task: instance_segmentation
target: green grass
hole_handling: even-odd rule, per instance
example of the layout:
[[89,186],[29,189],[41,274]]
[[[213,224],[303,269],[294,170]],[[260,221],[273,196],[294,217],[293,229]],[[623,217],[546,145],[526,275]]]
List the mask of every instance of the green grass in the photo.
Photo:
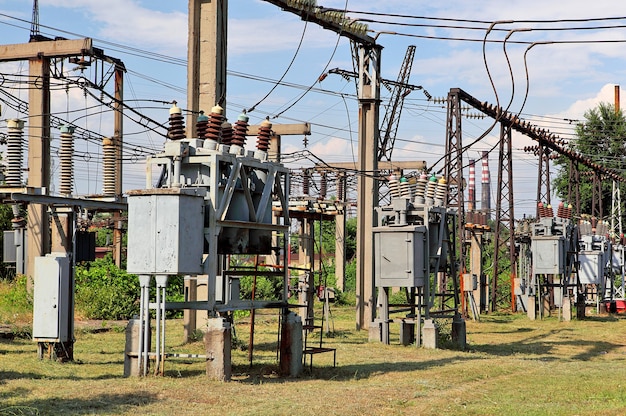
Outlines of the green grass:
[[[165,377],[123,378],[124,323],[108,323],[89,328],[79,326],[76,332],[75,362],[63,364],[37,360],[35,344],[26,339],[0,340],[0,415],[62,414],[183,415],[213,414],[228,415],[308,415],[331,414],[349,415],[444,414],[486,415],[613,415],[626,413],[626,317],[594,317],[583,321],[559,322],[553,318],[532,322],[522,315],[495,314],[483,317],[481,322],[467,321],[468,351],[420,349],[398,345],[398,328],[392,326],[392,345],[367,343],[367,331],[355,331],[353,307],[334,308],[334,337],[327,338],[327,345],[337,348],[337,368],[332,368],[332,354],[319,354],[314,359],[313,373],[306,371],[300,378],[281,378],[277,376],[276,349],[277,318],[274,311],[257,312],[253,365],[248,364],[249,317],[242,318],[236,325],[236,333],[242,347],[233,351],[233,380],[227,383],[208,380],[205,374],[205,362],[196,360],[167,360]],[[167,350],[178,352],[203,353],[202,343],[181,344],[182,326],[180,320],[169,320],[167,332]]]

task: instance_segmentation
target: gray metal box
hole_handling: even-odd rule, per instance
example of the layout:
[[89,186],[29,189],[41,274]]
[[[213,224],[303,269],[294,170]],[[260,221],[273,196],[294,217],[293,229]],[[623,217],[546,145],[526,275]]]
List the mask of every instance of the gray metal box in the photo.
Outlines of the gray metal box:
[[69,257],[61,253],[51,253],[44,257],[36,257],[34,265],[33,321],[33,341],[62,342],[70,341],[70,314],[72,298],[70,291],[70,264]]
[[428,257],[427,228],[423,226],[416,226],[412,225],[400,227],[374,227],[375,284],[380,287],[423,287],[425,283],[425,278],[428,274]]
[[579,253],[578,257],[580,266],[579,275],[580,284],[598,284],[602,283],[603,271],[603,265],[604,253],[597,251],[584,251]]
[[202,274],[203,270],[202,266],[204,243],[204,197],[183,189],[161,189],[156,190],[128,192],[128,250],[127,269],[129,273],[140,274],[186,274],[193,275]]
[[533,236],[531,244],[533,267],[534,274],[560,274],[564,273],[565,261],[565,240],[563,236]]
[[3,261],[6,263],[15,263],[17,259],[16,256],[15,233],[14,230],[4,230],[3,233]]

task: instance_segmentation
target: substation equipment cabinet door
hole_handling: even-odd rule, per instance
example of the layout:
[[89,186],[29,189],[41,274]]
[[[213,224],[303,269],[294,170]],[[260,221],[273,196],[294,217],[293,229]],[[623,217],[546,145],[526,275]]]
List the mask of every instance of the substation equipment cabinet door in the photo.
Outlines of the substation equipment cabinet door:
[[374,232],[375,278],[376,287],[424,287],[425,279],[428,274],[428,257],[427,228],[422,225],[418,226],[410,225],[411,226],[385,227],[375,227]]
[[42,257],[36,257],[34,266],[33,321],[33,340],[43,342],[68,342],[71,335],[69,314],[72,304],[70,285],[70,261],[68,256],[63,253],[52,253]]

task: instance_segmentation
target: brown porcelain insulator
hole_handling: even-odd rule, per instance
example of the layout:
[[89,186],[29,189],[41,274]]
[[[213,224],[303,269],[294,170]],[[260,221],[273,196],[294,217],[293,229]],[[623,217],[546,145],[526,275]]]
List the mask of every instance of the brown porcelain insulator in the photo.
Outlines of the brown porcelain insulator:
[[267,151],[269,149],[271,130],[272,125],[267,118],[260,125],[257,137],[257,149],[263,151]]

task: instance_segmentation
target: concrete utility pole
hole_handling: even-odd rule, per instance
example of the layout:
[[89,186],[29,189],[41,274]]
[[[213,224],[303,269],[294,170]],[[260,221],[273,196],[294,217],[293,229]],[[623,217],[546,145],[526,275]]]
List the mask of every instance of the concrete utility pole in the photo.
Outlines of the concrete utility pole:
[[374,44],[358,44],[359,75],[358,82],[359,119],[358,148],[359,173],[357,187],[357,254],[356,277],[356,329],[368,329],[370,323],[374,321],[376,312],[374,274],[373,227],[375,223],[374,207],[378,205],[379,200],[378,189],[378,182],[375,177],[378,167],[379,119],[380,87],[380,63],[382,47]]
[[[40,80],[29,91],[28,148],[28,188],[35,188],[47,193],[50,186],[50,69],[51,59],[73,56],[89,55],[93,54],[91,38],[75,40],[61,40],[34,42],[23,44],[0,45],[0,62],[29,60],[29,78]],[[33,277],[34,273],[34,266],[35,258],[50,252],[51,242],[49,224],[49,215],[46,206],[41,204],[28,204],[26,275]]]
[[[200,109],[209,114],[211,108],[218,103],[225,108],[226,102],[227,26],[228,0],[188,0],[188,53],[187,76],[187,107],[190,112],[187,117],[186,128],[186,134],[188,138],[197,137],[196,126],[196,120]],[[202,318],[207,319],[206,311],[184,310],[184,340],[188,341],[199,324],[198,320]],[[199,288],[197,279],[185,279],[185,291],[187,300],[192,301],[203,299],[208,299],[208,286],[203,284]]]
[[226,85],[227,39],[228,0],[189,0],[188,51],[187,104],[187,108],[192,112],[188,115],[187,124],[187,137],[197,137],[195,123],[199,111],[203,110],[208,114],[211,108],[219,103],[225,109]]
[[[113,141],[115,148],[115,198],[116,202],[121,202],[123,190],[122,176],[123,123],[123,77],[124,69],[120,66],[116,64],[114,72],[115,76],[114,82],[115,106],[114,119],[114,134]],[[123,235],[122,224],[122,216],[120,211],[116,211],[113,216],[114,225],[113,232],[113,256],[116,266],[121,268],[122,264],[122,239]]]

